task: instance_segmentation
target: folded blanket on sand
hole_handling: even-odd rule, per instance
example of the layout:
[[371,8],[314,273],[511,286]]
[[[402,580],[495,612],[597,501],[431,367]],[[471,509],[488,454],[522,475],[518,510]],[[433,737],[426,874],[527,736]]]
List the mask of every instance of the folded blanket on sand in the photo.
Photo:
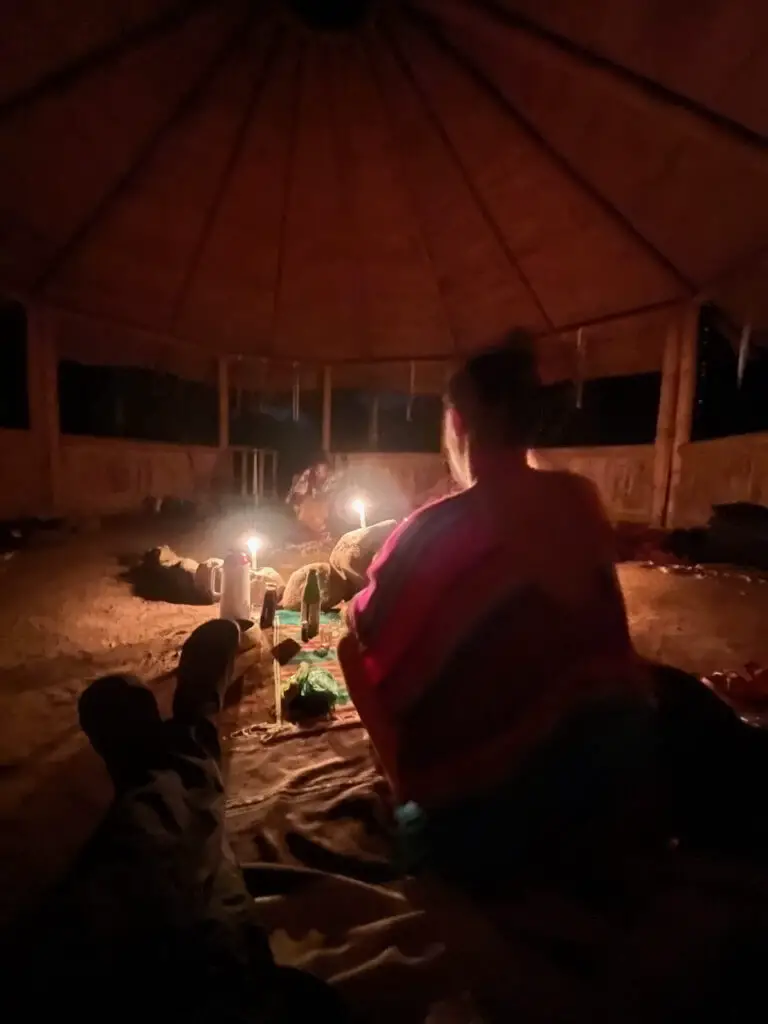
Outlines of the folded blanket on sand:
[[[368,736],[358,721],[351,717],[305,727],[254,727],[237,730],[226,742],[227,831],[279,963],[301,967],[337,986],[362,1021],[443,1024],[465,1024],[482,1019],[560,1022],[658,1021],[674,1005],[676,1019],[690,1019],[715,1005],[725,1020],[749,1018],[757,999],[768,942],[768,880],[762,868],[731,860],[719,863],[668,853],[655,862],[632,865],[614,878],[600,877],[606,899],[600,905],[566,889],[506,879],[506,895],[491,906],[474,905],[433,879],[404,880],[393,867],[392,813],[387,789],[372,760]],[[482,993],[475,1015],[464,996],[470,987]]]
[[[630,872],[605,881],[610,909],[603,911],[560,889],[524,885],[492,908],[473,906],[448,888],[429,880],[415,884],[398,877],[392,866],[392,828],[388,792],[371,759],[367,735],[357,722],[347,720],[311,729],[245,730],[233,738],[228,807],[230,840],[246,871],[248,887],[257,897],[278,960],[305,969],[336,984],[364,1021],[469,1021],[481,1019],[466,1008],[465,989],[479,983],[493,1003],[518,1006],[521,1020],[574,1021],[656,1021],[672,1003],[693,1011],[720,998],[731,1008],[740,997],[748,1002],[759,977],[754,958],[768,933],[768,878],[763,871],[740,864],[684,858],[676,854],[628,867]],[[483,1019],[495,1019],[483,1005]]]

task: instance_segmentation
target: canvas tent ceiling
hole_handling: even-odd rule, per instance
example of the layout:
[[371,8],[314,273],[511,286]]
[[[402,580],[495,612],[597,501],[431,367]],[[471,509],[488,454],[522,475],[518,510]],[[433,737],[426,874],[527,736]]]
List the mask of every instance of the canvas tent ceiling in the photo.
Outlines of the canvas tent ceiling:
[[[768,324],[765,278],[768,261],[768,4],[753,0],[439,0],[382,0],[354,32],[320,32],[303,25],[292,4],[249,0],[0,0],[0,290],[193,344],[209,352],[307,361],[442,359],[479,345],[516,323],[549,337],[595,320],[705,294],[723,303],[735,319]],[[658,345],[643,330],[607,331],[629,347],[612,361],[658,366]]]

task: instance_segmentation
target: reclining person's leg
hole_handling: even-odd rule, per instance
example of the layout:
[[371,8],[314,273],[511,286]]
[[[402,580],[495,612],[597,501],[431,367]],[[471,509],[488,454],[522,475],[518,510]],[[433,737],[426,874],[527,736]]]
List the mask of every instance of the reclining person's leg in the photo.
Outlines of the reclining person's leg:
[[153,694],[139,683],[124,677],[109,677],[96,682],[83,693],[79,706],[81,725],[113,777],[116,793],[112,808],[54,908],[33,923],[31,963],[48,962],[47,983],[59,1006],[74,1000],[82,1020],[104,1012],[104,992],[120,991],[120,1018],[133,1018],[151,1003],[154,1020],[167,1010],[169,1020],[254,1019],[289,1024],[312,1006],[333,1013],[323,1019],[342,1020],[343,1010],[333,992],[310,976],[274,964],[267,936],[258,923],[254,903],[224,837],[224,789],[220,768],[220,744],[214,719],[222,704],[240,638],[236,624],[217,619],[198,628],[183,646],[172,719],[162,722]]
[[185,643],[180,660],[172,719],[161,723],[151,692],[132,681],[116,677],[95,682],[84,694],[80,703],[81,724],[96,750],[103,756],[116,788],[116,800],[89,854],[90,889],[97,907],[128,926],[185,929],[204,924],[207,931],[219,932],[222,917],[230,930],[239,914],[253,921],[252,901],[226,844],[224,833],[224,788],[220,770],[220,745],[214,718],[221,706],[239,641],[238,626],[226,620],[214,620],[198,628]]

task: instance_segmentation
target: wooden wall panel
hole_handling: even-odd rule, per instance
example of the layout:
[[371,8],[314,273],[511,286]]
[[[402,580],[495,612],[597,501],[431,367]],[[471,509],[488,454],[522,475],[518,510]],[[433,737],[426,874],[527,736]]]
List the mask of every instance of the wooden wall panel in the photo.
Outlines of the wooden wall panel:
[[47,466],[36,436],[31,430],[0,429],[0,519],[11,519],[39,515],[45,510],[48,492]]
[[675,503],[675,521],[670,525],[677,527],[702,525],[710,518],[712,504],[746,501],[768,505],[768,432],[693,442],[681,448],[682,463],[680,480]]
[[[613,521],[650,522],[652,502],[654,445],[596,448],[543,449],[533,452],[535,461],[543,468],[564,469],[586,476],[595,483]],[[368,472],[387,472],[409,500],[434,488],[446,477],[445,459],[438,453],[379,453],[352,453],[347,456],[349,469],[364,476]]]
[[218,479],[220,460],[217,448],[187,447],[109,439],[64,437],[61,444],[61,476],[60,511],[67,515],[87,513],[98,514],[138,511],[146,498],[168,496],[187,499],[201,499],[213,493]]
[[650,522],[652,505],[654,450],[654,445],[637,445],[587,448],[538,449],[534,454],[537,461],[542,468],[565,469],[589,478],[596,485],[612,521]]
[[[396,453],[374,452],[372,453],[346,453],[332,456],[336,460],[346,460],[346,466],[351,476],[364,489],[367,478],[374,481],[384,473],[388,476],[409,505],[413,505],[417,499],[438,485],[446,476],[445,462],[441,454],[433,453]],[[371,514],[375,520],[375,508]]]

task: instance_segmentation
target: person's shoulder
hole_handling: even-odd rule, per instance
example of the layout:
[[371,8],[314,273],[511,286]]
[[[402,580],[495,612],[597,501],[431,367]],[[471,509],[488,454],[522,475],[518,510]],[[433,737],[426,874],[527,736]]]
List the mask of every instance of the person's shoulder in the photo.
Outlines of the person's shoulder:
[[557,507],[567,519],[571,535],[575,531],[579,536],[584,551],[594,551],[596,557],[614,562],[616,557],[615,532],[607,509],[596,484],[585,476],[566,470],[556,470],[551,472],[556,490],[551,491],[548,496],[553,507]]
[[463,491],[427,503],[407,516],[390,538],[390,548],[396,550],[399,555],[409,556],[418,549],[422,550],[444,541],[449,534],[468,519],[472,504],[469,491]]
[[413,512],[405,521],[410,526],[417,530],[427,527],[436,527],[440,525],[457,521],[470,514],[472,506],[472,489],[468,489],[430,501]]
[[558,492],[562,497],[584,502],[594,505],[596,502],[600,507],[602,503],[597,486],[587,477],[567,469],[544,469],[539,470],[548,484],[554,492]]
[[611,531],[608,514],[598,488],[592,480],[585,476],[566,469],[542,470],[542,479],[546,481],[547,490],[544,495],[549,505],[558,509],[567,516],[572,527],[589,532],[595,530],[602,536]]

